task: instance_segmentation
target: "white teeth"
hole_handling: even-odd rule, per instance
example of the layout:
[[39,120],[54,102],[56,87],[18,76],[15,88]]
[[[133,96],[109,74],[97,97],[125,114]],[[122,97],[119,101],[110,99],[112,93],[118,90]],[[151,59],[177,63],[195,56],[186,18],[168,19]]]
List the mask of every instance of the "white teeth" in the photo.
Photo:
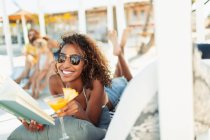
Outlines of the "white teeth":
[[63,71],[63,74],[71,74],[73,72],[67,71]]

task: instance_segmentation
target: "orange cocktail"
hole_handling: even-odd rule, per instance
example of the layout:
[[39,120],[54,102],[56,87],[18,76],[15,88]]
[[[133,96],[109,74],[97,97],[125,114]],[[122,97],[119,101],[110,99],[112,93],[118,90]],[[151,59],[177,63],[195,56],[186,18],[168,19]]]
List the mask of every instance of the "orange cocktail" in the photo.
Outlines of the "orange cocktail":
[[69,88],[63,88],[64,95],[56,95],[48,97],[48,100],[46,101],[51,108],[56,112],[58,113],[60,109],[64,107],[67,103],[75,98],[78,94],[76,91],[76,90]]
[[47,102],[50,107],[56,112],[58,113],[60,109],[64,107],[68,102],[67,100],[63,98],[63,96],[57,98],[55,98],[51,100],[50,100]]
[[[76,91],[76,90],[69,88],[64,88],[63,91],[64,91],[64,95],[61,94],[47,97],[44,99],[47,104],[57,113],[59,113],[60,110],[67,105],[67,103],[74,99],[78,94]],[[62,137],[61,136],[60,140],[65,140],[69,139],[69,136],[67,134],[65,130],[63,119],[63,117],[59,117],[60,123],[61,123]]]
[[[45,98],[44,101],[57,113],[59,113],[60,109],[64,107],[68,102],[64,97],[62,94],[60,94],[58,95],[50,96]],[[63,117],[59,117],[60,123],[61,123],[62,137],[58,140],[65,140],[69,139],[69,137],[66,132],[65,129],[63,121]]]

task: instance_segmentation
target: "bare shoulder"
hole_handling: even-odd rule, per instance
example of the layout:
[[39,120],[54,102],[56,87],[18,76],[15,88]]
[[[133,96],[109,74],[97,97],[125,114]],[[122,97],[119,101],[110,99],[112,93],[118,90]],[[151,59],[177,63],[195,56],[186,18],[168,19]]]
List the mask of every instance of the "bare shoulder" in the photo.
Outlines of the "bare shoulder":
[[103,87],[102,83],[100,82],[102,81],[96,80],[93,81],[93,86],[95,87],[99,87],[97,86],[102,87]]
[[56,94],[62,93],[62,82],[60,78],[57,74],[53,74],[55,75],[51,75],[49,78],[49,87],[51,94],[55,95]]
[[60,75],[54,74],[50,76],[49,79],[49,86],[52,87],[53,86],[62,84],[61,81],[60,77],[58,76]]
[[92,91],[99,91],[97,92],[104,90],[104,87],[102,83],[100,83],[102,82],[98,80],[94,80],[93,83],[93,87]]
[[[98,80],[94,80],[93,83],[93,88],[91,89],[86,89],[86,93],[87,92],[89,96],[99,92],[103,90],[103,86],[101,82]],[[91,94],[90,95],[90,93],[91,93]]]
[[[100,94],[103,94],[104,91],[104,87],[103,84],[99,80],[95,80],[93,81],[93,89],[91,91],[92,94],[97,94],[100,95]],[[99,92],[100,94],[98,94]]]
[[53,83],[57,81],[58,79],[59,81],[59,76],[56,74],[54,74],[49,77],[50,84],[52,82]]

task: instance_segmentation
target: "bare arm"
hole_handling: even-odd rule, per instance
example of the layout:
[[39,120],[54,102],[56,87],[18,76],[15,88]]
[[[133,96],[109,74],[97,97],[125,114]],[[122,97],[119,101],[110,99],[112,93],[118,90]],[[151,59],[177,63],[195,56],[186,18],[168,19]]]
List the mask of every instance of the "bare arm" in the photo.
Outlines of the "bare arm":
[[95,125],[97,125],[101,115],[102,110],[102,106],[103,106],[105,98],[104,91],[104,86],[97,80],[95,80],[93,84],[93,90],[91,90],[91,93],[90,98],[88,102],[86,110],[83,109],[81,104],[78,101],[74,100],[70,101],[67,106],[66,106],[62,109],[62,113],[58,115],[62,116],[73,115],[76,117],[80,119],[87,120],[94,124]]
[[94,87],[91,93],[90,100],[89,98],[88,104],[86,110],[86,114],[91,122],[96,125],[96,123],[97,125],[100,118],[102,110],[102,108],[104,101],[105,98],[104,93],[104,86],[97,80],[95,80],[93,84]]

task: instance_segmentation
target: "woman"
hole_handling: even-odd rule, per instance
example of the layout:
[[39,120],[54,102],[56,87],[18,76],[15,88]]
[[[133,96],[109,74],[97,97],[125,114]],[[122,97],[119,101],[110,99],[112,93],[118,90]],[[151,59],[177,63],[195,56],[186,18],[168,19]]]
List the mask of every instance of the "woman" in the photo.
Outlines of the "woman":
[[43,39],[37,39],[34,43],[34,45],[38,50],[39,55],[38,62],[37,61],[35,72],[33,76],[31,84],[32,90],[32,98],[33,96],[36,100],[39,96],[40,92],[41,92],[45,89],[48,84],[48,80],[51,73],[50,70],[50,66],[53,60],[53,55],[51,51],[50,50],[47,45],[48,45],[47,41],[46,41]]
[[[30,29],[28,33],[29,44],[27,44],[24,48],[23,52],[26,58],[25,62],[25,66],[23,71],[15,80],[15,82],[19,84],[24,78],[29,78],[34,72],[35,66],[38,60],[38,53],[37,49],[33,44],[37,39],[41,38],[40,35],[40,34],[37,30],[33,29]],[[30,87],[30,82],[28,82],[24,87],[24,89],[27,89],[29,85]]]
[[[64,107],[59,115],[64,117],[64,122],[66,129],[68,135],[75,139],[101,139],[106,135],[104,130],[108,128],[110,121],[109,109],[112,109],[115,105],[127,82],[125,78],[120,78],[116,80],[111,81],[109,72],[107,62],[105,58],[99,50],[95,42],[88,37],[84,35],[78,34],[67,34],[62,37],[62,41],[57,62],[57,74],[50,77],[50,81],[49,85],[51,93],[54,95],[63,93],[62,88],[65,87],[70,87],[76,90],[79,94],[75,99],[71,101]],[[60,128],[59,123],[56,123],[56,126],[45,126],[43,131],[43,127],[37,127],[35,122],[28,124],[24,121],[23,124],[25,128],[33,132],[36,131],[30,139],[40,137],[40,138],[44,137],[48,138],[52,136],[57,136],[55,130],[56,128]],[[119,62],[123,62],[124,59],[121,51],[118,56],[119,58]],[[11,136],[10,138],[17,136],[21,132],[22,134],[23,128],[20,132],[16,128],[15,136]],[[125,60],[122,66],[125,66]],[[112,100],[109,100],[111,96]],[[108,99],[107,94],[109,97]]]

